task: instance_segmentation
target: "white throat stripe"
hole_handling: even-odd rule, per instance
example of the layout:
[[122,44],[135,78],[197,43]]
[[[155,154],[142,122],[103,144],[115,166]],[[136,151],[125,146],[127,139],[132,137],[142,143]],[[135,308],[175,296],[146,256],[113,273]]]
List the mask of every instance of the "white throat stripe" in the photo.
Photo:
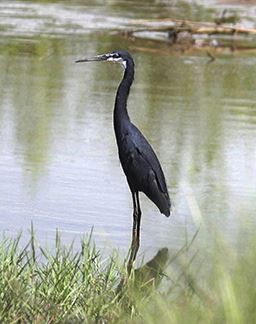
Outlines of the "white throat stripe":
[[127,64],[126,60],[124,60],[120,57],[118,58],[110,57],[106,60],[108,61],[117,62],[115,63],[120,63],[125,70],[127,68]]

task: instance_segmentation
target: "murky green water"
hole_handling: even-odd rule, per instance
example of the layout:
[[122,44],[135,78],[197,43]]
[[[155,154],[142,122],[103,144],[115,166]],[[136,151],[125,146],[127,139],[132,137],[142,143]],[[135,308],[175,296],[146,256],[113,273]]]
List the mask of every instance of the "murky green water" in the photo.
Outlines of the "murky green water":
[[[233,55],[220,57],[209,65],[207,57],[190,54],[180,56],[164,50],[158,53],[137,50],[146,44],[141,40],[136,42],[101,31],[125,27],[132,18],[145,17],[145,6],[134,7],[116,2],[107,5],[77,2],[73,5],[62,2],[51,3],[13,2],[0,3],[0,155],[0,221],[2,233],[14,235],[20,230],[27,234],[32,220],[39,240],[51,244],[54,240],[56,228],[60,231],[65,242],[69,242],[94,228],[94,238],[100,248],[119,248],[126,251],[130,241],[132,204],[130,194],[118,160],[112,124],[113,103],[116,89],[122,75],[121,67],[115,65],[100,63],[77,65],[73,61],[80,56],[107,52],[117,48],[128,49],[134,56],[136,64],[136,75],[129,102],[130,117],[147,137],[155,149],[163,166],[175,212],[170,219],[165,218],[149,200],[141,194],[143,215],[142,224],[142,251],[153,255],[159,248],[166,247],[176,250],[183,245],[187,234],[191,237],[201,223],[199,241],[207,246],[214,231],[236,244],[240,236],[255,232],[256,160],[256,58],[252,56]],[[204,20],[212,12],[194,5],[184,4],[173,8],[173,12],[179,17],[187,10],[189,18]],[[149,15],[156,17],[164,15],[161,6],[154,4]]]

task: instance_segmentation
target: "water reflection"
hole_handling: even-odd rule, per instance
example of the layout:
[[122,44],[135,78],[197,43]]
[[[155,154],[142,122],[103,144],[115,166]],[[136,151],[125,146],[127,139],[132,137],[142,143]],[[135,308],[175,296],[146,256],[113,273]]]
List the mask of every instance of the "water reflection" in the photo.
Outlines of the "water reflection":
[[168,250],[167,248],[163,248],[159,250],[155,256],[141,267],[137,269],[135,269],[134,274],[135,282],[138,282],[140,285],[140,287],[144,285],[144,289],[148,288],[149,284],[152,287],[157,288],[160,284],[163,277],[164,272],[167,267],[169,259]]
[[[165,271],[169,263],[170,259],[169,253],[167,248],[163,248],[158,251],[154,256],[154,257],[147,262],[142,266],[135,269],[133,268],[136,257],[138,251],[136,246],[131,243],[130,250],[130,255],[127,264],[127,275],[124,276],[117,287],[117,293],[120,294],[120,297],[123,297],[123,289],[125,285],[127,285],[128,281],[127,279],[131,276],[131,272],[133,276],[132,287],[132,294],[139,294],[144,297],[148,294],[154,289],[158,288],[161,282],[165,275]],[[135,240],[133,236],[132,241]]]
[[[130,248],[130,253],[127,264],[127,273],[120,282],[117,288],[117,292],[122,296],[123,287],[128,284],[131,285],[131,292],[136,294],[143,298],[159,287],[159,286],[168,294],[176,295],[176,293],[185,293],[180,290],[182,286],[188,291],[192,291],[207,298],[207,294],[203,290],[196,282],[195,279],[199,272],[194,273],[194,269],[198,267],[201,268],[202,258],[198,258],[198,250],[194,248],[200,230],[198,229],[191,238],[187,238],[184,245],[177,251],[173,253],[166,248],[167,247],[159,249],[155,255],[150,260],[136,268],[134,266],[137,252],[138,252],[137,246],[134,246],[133,242],[135,238],[133,236]],[[134,278],[130,282],[126,279],[130,277]]]

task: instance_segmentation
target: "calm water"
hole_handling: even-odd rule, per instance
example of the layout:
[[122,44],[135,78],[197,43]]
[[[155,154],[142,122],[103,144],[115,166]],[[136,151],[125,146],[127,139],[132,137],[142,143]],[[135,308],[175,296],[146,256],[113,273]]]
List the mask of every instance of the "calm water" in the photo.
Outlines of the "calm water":
[[[132,203],[126,180],[119,165],[112,123],[113,103],[116,89],[122,75],[122,69],[116,65],[97,63],[77,65],[73,61],[81,56],[107,52],[117,48],[127,49],[133,53],[136,64],[136,75],[129,102],[130,117],[147,137],[155,149],[163,166],[174,208],[173,216],[168,219],[158,213],[157,209],[148,199],[141,195],[143,213],[141,254],[153,255],[159,249],[165,247],[175,251],[201,226],[197,242],[208,248],[215,232],[224,237],[234,245],[239,244],[241,237],[255,233],[256,159],[256,57],[236,54],[220,56],[210,65],[206,56],[196,56],[192,54],[176,55],[163,45],[158,53],[137,49],[153,45],[146,42],[129,40],[103,31],[123,28],[129,24],[130,19],[145,17],[145,5],[141,4],[138,8],[124,2],[110,2],[105,6],[100,2],[83,4],[78,1],[71,5],[61,1],[57,3],[2,1],[0,5],[0,132],[0,225],[2,234],[14,235],[21,230],[27,235],[32,220],[39,241],[51,245],[54,241],[56,228],[61,232],[63,241],[68,242],[79,238],[94,228],[93,236],[99,247],[108,251],[114,247],[126,252],[130,241]],[[161,6],[153,2],[148,17],[162,17],[165,9],[177,17],[187,14],[188,18],[205,20],[212,15],[212,11],[199,5],[184,4],[173,8]],[[254,9],[250,8],[241,8],[243,13]]]

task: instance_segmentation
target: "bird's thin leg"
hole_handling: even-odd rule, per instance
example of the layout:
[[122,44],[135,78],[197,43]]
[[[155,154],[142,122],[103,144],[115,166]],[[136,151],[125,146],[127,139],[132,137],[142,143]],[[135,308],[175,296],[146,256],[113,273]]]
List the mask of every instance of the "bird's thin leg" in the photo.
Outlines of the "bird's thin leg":
[[137,192],[136,191],[135,196],[137,211],[137,224],[136,233],[138,244],[139,246],[140,242],[140,228],[141,216],[141,212],[139,198],[139,192]]
[[133,207],[133,223],[132,240],[130,248],[130,256],[128,261],[127,270],[128,274],[130,274],[132,267],[133,264],[136,258],[140,243],[139,235],[140,231],[140,224],[141,212],[139,204],[138,195],[138,193],[133,193],[132,191]]
[[133,207],[133,226],[132,239],[132,243],[133,241],[136,237],[137,227],[137,204],[136,193],[133,193],[132,191]]

